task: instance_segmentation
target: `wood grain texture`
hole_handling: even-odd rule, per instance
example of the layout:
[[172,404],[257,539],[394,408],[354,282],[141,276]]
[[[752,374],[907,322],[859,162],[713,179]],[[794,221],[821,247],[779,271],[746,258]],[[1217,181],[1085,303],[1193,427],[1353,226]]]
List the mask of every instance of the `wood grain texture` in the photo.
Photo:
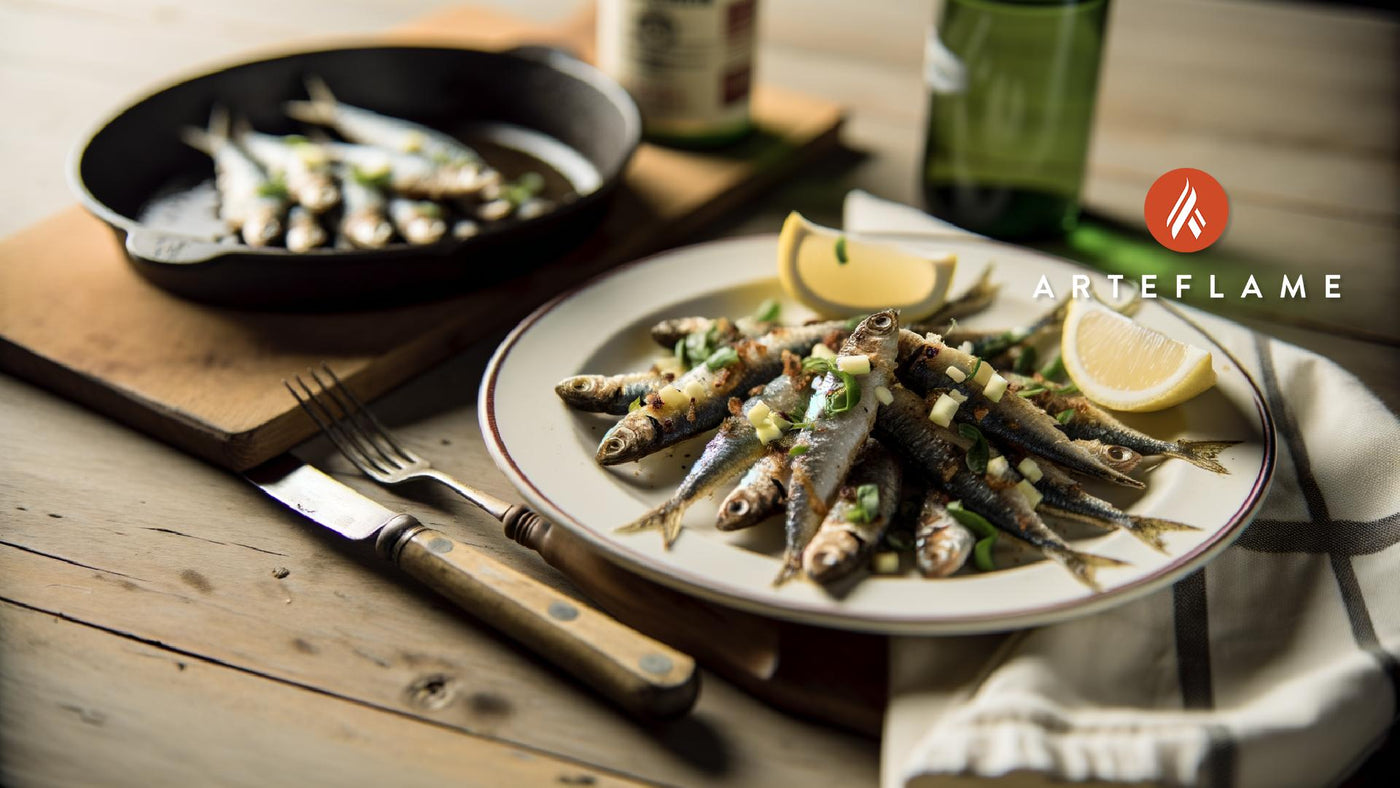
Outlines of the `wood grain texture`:
[[[273,314],[211,308],[176,299],[145,282],[128,267],[111,232],[80,209],[73,207],[0,243],[0,367],[31,379],[215,463],[241,470],[264,461],[310,435],[314,428],[281,389],[280,381],[320,361],[333,361],[355,387],[373,397],[490,330],[523,317],[534,305],[612,265],[651,252],[694,231],[833,144],[843,115],[837,105],[779,89],[759,88],[754,98],[754,118],[763,133],[720,155],[707,155],[642,145],[625,176],[625,185],[598,229],[570,255],[502,284],[430,303],[338,314]],[[504,47],[533,40],[569,40],[581,32],[576,25],[545,31],[468,7],[394,34],[395,41],[417,41],[426,29],[432,42]]]

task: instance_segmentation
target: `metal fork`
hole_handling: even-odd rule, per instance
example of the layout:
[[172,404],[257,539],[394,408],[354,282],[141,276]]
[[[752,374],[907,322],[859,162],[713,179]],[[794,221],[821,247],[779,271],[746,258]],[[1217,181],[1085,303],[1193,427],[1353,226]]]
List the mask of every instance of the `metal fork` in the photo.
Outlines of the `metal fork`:
[[416,479],[430,479],[448,487],[502,523],[507,537],[523,544],[530,529],[544,523],[540,515],[525,505],[510,503],[461,482],[449,475],[432,467],[430,462],[402,445],[324,362],[320,367],[330,381],[329,385],[314,368],[307,372],[321,392],[318,396],[300,375],[294,377],[296,387],[284,379],[284,384],[300,405],[341,453],[364,474],[380,484],[395,485]]

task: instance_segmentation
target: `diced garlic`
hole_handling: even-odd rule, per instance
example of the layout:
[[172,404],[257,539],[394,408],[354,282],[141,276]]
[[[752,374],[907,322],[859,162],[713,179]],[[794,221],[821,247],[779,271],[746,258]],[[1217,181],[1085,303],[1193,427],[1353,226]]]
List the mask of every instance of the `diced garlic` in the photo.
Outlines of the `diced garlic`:
[[999,402],[1006,391],[1008,387],[1008,381],[1003,377],[998,374],[993,374],[985,385],[983,390],[985,395],[994,402]]
[[966,402],[968,399],[967,395],[957,390],[949,390],[946,394],[960,405]]
[[967,376],[963,371],[955,366],[950,365],[946,370],[946,373],[948,377],[956,382],[960,383],[965,381]]
[[963,353],[967,354],[971,354],[974,349],[973,343],[970,341],[965,341],[959,345],[958,350]]
[[868,374],[871,370],[871,364],[867,355],[856,355],[840,356],[837,360],[836,364],[838,369],[853,375],[863,375]]
[[1043,476],[1043,472],[1035,461],[1031,457],[1026,457],[1018,464],[1017,469],[1023,477],[1033,483],[1040,481]]
[[872,571],[879,574],[893,574],[899,572],[900,560],[898,553],[890,551],[873,554],[871,562]]
[[690,398],[675,386],[668,385],[663,387],[657,392],[662,401],[664,406],[669,409],[680,409],[688,406],[690,402]]
[[983,361],[973,378],[974,382],[985,387],[992,377],[997,374],[995,369],[990,364]]
[[987,475],[994,477],[1000,477],[1006,473],[1009,469],[1009,464],[1004,456],[996,456],[989,460],[987,466]]
[[941,335],[933,332],[927,332],[925,335],[925,340],[930,343],[942,344],[943,338]]
[[1039,504],[1042,498],[1041,494],[1030,481],[1022,479],[1014,488],[1025,498],[1032,509],[1036,508]]
[[810,355],[815,358],[832,359],[836,358],[837,354],[829,347],[824,344],[817,344],[813,347]]
[[782,434],[781,430],[779,429],[770,422],[766,422],[756,428],[756,434],[760,441],[765,445],[781,438]]
[[766,403],[760,401],[749,410],[746,415],[749,422],[756,427],[762,427],[769,419],[773,412]]
[[893,402],[893,396],[889,389],[884,386],[876,386],[875,393],[877,399],[881,404],[888,405]]
[[673,355],[668,355],[658,361],[655,366],[657,372],[664,374],[671,373],[678,376],[683,374],[686,370],[680,360]]
[[928,419],[942,427],[949,426],[959,406],[958,402],[945,393],[940,396],[931,410]]
[[769,423],[781,430],[786,430],[792,427],[792,423],[777,413],[773,413],[768,420]]
[[698,400],[704,397],[706,390],[705,386],[698,381],[692,380],[686,384],[683,390],[687,397],[694,400]]

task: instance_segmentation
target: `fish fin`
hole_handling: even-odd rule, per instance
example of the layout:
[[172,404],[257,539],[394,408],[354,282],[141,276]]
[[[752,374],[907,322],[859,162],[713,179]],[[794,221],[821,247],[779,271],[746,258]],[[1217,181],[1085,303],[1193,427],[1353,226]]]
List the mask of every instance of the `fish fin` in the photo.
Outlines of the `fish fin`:
[[253,131],[253,126],[250,120],[244,115],[239,114],[232,122],[230,137],[235,140],[240,140],[245,136]]
[[292,118],[302,122],[321,125],[330,125],[334,119],[338,102],[326,82],[318,76],[310,75],[304,80],[309,99],[305,101],[292,101],[284,103],[284,110]]
[[203,129],[192,127],[184,127],[179,132],[181,139],[188,145],[211,156],[221,143],[229,138],[230,122],[230,114],[226,107],[216,103],[212,108],[207,127]]
[[675,541],[682,529],[681,520],[686,507],[673,502],[669,501],[663,505],[652,510],[637,520],[615,530],[620,533],[632,533],[653,530],[661,530],[665,545],[669,548]]
[[1142,541],[1160,552],[1166,553],[1165,544],[1162,539],[1161,534],[1165,532],[1195,531],[1201,530],[1196,526],[1169,520],[1131,515],[1127,515],[1132,524],[1127,530]]
[[799,554],[795,559],[785,556],[782,567],[773,581],[772,585],[775,587],[783,585],[801,572],[801,558]]
[[1126,562],[1111,558],[1074,550],[1066,546],[1050,546],[1043,549],[1046,554],[1063,565],[1067,569],[1079,580],[1096,591],[1102,590],[1095,578],[1097,568],[1127,566]]
[[1229,447],[1242,442],[1240,441],[1178,441],[1179,451],[1174,452],[1165,452],[1164,456],[1183,459],[1198,467],[1220,474],[1229,474],[1228,470],[1220,463],[1216,459],[1220,452]]

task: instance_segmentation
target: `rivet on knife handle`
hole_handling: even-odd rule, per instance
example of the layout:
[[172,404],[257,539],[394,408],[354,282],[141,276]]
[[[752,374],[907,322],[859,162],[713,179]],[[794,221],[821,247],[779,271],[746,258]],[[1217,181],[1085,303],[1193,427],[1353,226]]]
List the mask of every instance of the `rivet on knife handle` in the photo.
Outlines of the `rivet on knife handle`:
[[613,620],[498,562],[470,546],[422,524],[410,516],[400,514],[380,531],[376,549],[390,561],[482,620],[535,650],[636,715],[651,718],[664,718],[682,715],[692,707],[698,693],[698,676],[692,659]]

